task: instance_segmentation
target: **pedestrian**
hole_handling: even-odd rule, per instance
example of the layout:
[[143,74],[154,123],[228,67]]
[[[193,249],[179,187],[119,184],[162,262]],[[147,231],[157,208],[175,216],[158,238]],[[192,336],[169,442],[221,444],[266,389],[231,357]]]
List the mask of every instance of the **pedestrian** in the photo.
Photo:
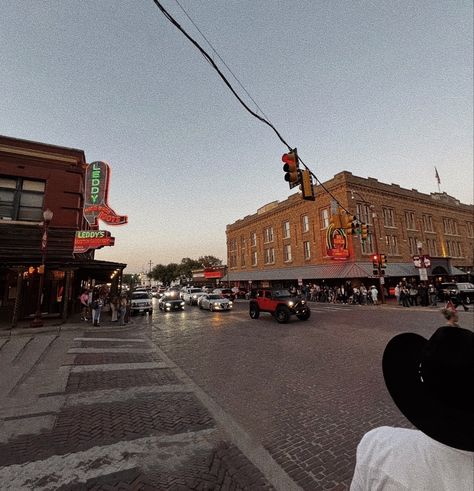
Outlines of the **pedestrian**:
[[456,327],[459,327],[458,322],[459,319],[457,311],[454,305],[453,306],[452,302],[450,306],[448,302],[448,305],[444,308],[441,311],[447,322],[447,326],[448,325]]
[[400,285],[398,282],[394,290],[395,298],[396,296],[397,305],[401,305],[401,301],[400,298],[401,290]]
[[474,487],[474,403],[472,391],[474,384],[474,332],[459,327],[442,326],[428,339],[414,333],[405,333],[395,336],[387,345],[383,355],[382,368],[386,387],[398,408],[416,429],[389,427],[385,426],[373,429],[364,435],[357,448],[356,465],[350,491],[384,491],[433,490],[472,491]]
[[412,284],[409,289],[409,293],[410,305],[412,306],[416,306],[418,305],[417,301],[418,291],[415,286],[415,285]]
[[372,285],[370,293],[371,293],[372,301],[374,305],[377,305],[378,303],[378,291],[375,285]]
[[430,305],[436,307],[437,305],[437,291],[434,285],[433,284],[429,284],[428,290]]
[[81,320],[87,322],[89,318],[90,313],[89,310],[89,290],[85,288],[80,296],[81,312]]
[[118,311],[120,300],[118,296],[117,295],[113,295],[110,300],[111,320],[111,322],[117,322],[118,320]]
[[125,318],[127,313],[128,307],[128,300],[126,294],[122,294],[120,298],[118,311],[119,315],[119,322],[121,326],[125,325]]
[[93,326],[98,327],[100,327],[100,319],[101,313],[104,303],[104,297],[102,296],[97,296],[95,300],[93,300],[92,305],[92,316]]
[[410,307],[409,295],[409,291],[407,287],[406,286],[402,286],[400,296],[403,307]]

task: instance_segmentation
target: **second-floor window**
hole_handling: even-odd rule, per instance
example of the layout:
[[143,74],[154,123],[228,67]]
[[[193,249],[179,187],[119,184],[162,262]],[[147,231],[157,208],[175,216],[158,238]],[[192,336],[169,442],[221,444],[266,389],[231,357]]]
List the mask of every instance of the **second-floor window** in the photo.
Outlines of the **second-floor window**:
[[405,218],[406,226],[407,230],[416,230],[416,228],[415,213],[412,211],[406,211],[405,214]]
[[252,266],[257,266],[257,252],[255,251],[253,251],[251,255],[252,259]]
[[383,212],[384,226],[389,227],[395,227],[394,212],[394,210],[390,208],[383,208]]
[[245,253],[244,250],[242,250],[241,255],[241,259],[240,264],[241,262],[241,267],[245,267],[246,265]]
[[369,232],[367,239],[363,241],[361,241],[361,248],[362,254],[370,254],[374,252],[373,241],[373,234]]
[[275,259],[274,248],[266,248],[265,251],[265,264],[271,264],[275,262]]
[[237,239],[233,238],[235,239],[230,239],[229,244],[229,250],[232,251],[236,251],[237,249]]
[[266,227],[264,230],[264,243],[268,243],[273,241],[273,227]]
[[357,206],[357,216],[360,220],[360,221],[369,225],[373,224],[372,223],[372,210],[371,210],[369,205],[364,203],[358,203]]
[[472,238],[474,237],[474,223],[472,222],[467,222],[467,237]]
[[302,218],[302,232],[304,233],[309,231],[309,219],[308,215],[303,215]]
[[290,262],[292,259],[291,246],[290,244],[286,244],[285,246],[284,244],[284,261],[286,262]]
[[397,236],[393,235],[386,235],[385,238],[386,245],[388,254],[393,255],[399,255],[399,251],[398,240]]
[[324,229],[328,228],[329,224],[329,209],[327,208],[323,209],[322,209],[320,214],[321,218],[321,228]]
[[418,241],[416,237],[408,237],[409,246],[410,254],[412,255],[416,255],[419,253],[418,248]]
[[435,239],[426,239],[426,244],[428,249],[428,253],[429,255],[434,257],[438,256],[438,247],[437,240]]
[[310,243],[309,241],[305,241],[303,242],[304,252],[304,259],[310,259],[311,255]]
[[0,177],[0,219],[7,220],[32,221],[42,221],[43,217],[43,207],[45,188],[45,182],[12,177]]
[[285,221],[282,225],[283,238],[286,239],[286,238],[290,238],[290,223],[289,221]]

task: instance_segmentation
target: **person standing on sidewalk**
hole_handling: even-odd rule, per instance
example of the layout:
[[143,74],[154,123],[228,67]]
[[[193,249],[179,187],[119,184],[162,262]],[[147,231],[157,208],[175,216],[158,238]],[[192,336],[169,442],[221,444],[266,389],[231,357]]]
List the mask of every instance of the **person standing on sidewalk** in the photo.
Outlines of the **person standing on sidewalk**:
[[438,294],[437,290],[433,284],[430,284],[428,288],[429,299],[430,301],[430,305],[436,307],[437,305],[437,298]]
[[393,400],[403,414],[417,429],[397,428],[385,426],[373,429],[364,435],[357,448],[356,464],[350,491],[406,491],[411,490],[472,491],[474,487],[474,400],[471,393],[474,382],[474,334],[471,330],[450,326],[442,326],[428,339],[414,333],[399,334],[390,340],[383,354],[382,367],[385,384]]
[[104,305],[104,297],[103,297],[99,295],[92,303],[92,314],[93,326],[98,327],[100,327],[100,318],[102,309]]
[[113,295],[110,300],[111,320],[111,322],[117,322],[118,320],[118,312],[120,301],[119,297],[117,295]]
[[81,320],[87,322],[89,319],[90,312],[89,311],[89,296],[90,294],[88,289],[84,289],[81,295],[80,294],[81,314]]
[[125,324],[125,318],[127,313],[128,305],[128,300],[126,294],[122,294],[120,298],[118,311],[119,315],[119,324],[122,326],[126,325]]

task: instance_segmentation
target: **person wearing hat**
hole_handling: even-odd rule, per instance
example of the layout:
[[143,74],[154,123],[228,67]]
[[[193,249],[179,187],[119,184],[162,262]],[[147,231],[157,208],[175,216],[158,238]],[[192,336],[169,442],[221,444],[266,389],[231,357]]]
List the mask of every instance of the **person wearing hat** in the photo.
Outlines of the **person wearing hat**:
[[474,490],[474,334],[471,330],[450,326],[442,326],[428,339],[414,333],[405,333],[395,336],[388,344],[383,355],[382,368],[386,386],[392,398],[401,412],[417,429],[382,427],[374,429],[365,434],[358,446],[355,470],[350,490],[355,491],[385,490],[470,491]]

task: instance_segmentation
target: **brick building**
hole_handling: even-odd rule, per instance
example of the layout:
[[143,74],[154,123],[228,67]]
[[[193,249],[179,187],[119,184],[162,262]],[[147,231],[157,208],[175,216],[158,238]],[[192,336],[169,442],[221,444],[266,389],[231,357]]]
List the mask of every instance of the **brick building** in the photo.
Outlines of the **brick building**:
[[[101,282],[110,282],[113,274],[117,283],[126,264],[94,260],[93,250],[83,254],[74,254],[74,240],[76,231],[90,229],[83,216],[84,196],[84,180],[86,165],[84,152],[80,150],[0,136],[0,322],[15,325],[22,319],[29,319],[34,315],[40,297],[42,314],[64,319],[77,308],[77,298],[82,285]],[[48,229],[44,274],[42,272],[42,262],[43,212],[49,208],[54,214]],[[42,292],[39,292],[41,283],[43,279]]]
[[329,232],[331,228],[331,216],[335,210],[334,199],[320,186],[315,186],[316,201],[304,201],[299,193],[293,194],[286,201],[269,203],[252,214],[226,227],[228,275],[225,279],[241,286],[278,284],[287,286],[301,280],[305,282],[325,280],[336,283],[342,280],[374,281],[372,255],[376,252],[386,255],[385,283],[389,286],[404,277],[419,277],[413,263],[413,255],[421,254],[431,256],[431,266],[426,273],[438,281],[454,277],[469,277],[473,267],[474,223],[474,206],[461,203],[445,193],[423,194],[414,189],[403,189],[399,185],[382,183],[373,178],[364,179],[344,170],[323,185],[347,211],[369,226],[368,240],[362,241],[359,235],[346,235],[342,254],[334,256]]

